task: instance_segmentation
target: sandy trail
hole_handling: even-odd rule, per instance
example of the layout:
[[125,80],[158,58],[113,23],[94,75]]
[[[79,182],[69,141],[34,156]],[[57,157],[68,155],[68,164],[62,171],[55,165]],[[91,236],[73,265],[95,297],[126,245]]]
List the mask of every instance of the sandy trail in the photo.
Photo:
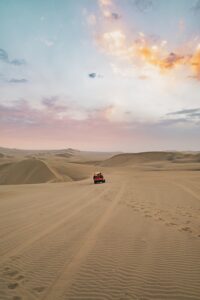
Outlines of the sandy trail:
[[200,213],[200,193],[199,184],[200,176],[199,172],[175,172],[171,171],[151,172],[134,172],[130,169],[112,171],[107,183],[102,185],[94,185],[88,180],[78,182],[13,186],[0,186],[0,237],[1,241],[0,254],[0,299],[24,300],[75,299],[95,300],[110,299],[139,299],[143,300],[168,299],[200,299]]

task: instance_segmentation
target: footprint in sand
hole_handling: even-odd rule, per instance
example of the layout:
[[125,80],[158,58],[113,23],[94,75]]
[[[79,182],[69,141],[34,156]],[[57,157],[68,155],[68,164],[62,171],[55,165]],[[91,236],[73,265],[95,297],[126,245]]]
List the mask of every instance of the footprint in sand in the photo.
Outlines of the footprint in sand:
[[143,215],[147,218],[152,218],[152,216],[148,214]]
[[13,296],[12,300],[22,300],[22,297],[18,296]]
[[20,281],[25,278],[24,277],[23,275],[19,275],[16,279],[18,281]]
[[139,209],[135,207],[133,207],[133,210],[137,212],[139,211]]
[[10,289],[14,289],[17,288],[18,284],[17,282],[13,283],[8,284],[8,288]]
[[177,223],[170,222],[166,222],[165,225],[170,226],[177,226]]
[[37,287],[33,289],[35,290],[35,291],[39,293],[43,292],[45,289],[45,287]]
[[192,233],[192,231],[190,227],[183,227],[179,230],[188,232]]
[[4,274],[10,277],[12,277],[16,276],[19,272],[15,270],[11,271],[13,270],[8,271],[7,269],[7,272]]

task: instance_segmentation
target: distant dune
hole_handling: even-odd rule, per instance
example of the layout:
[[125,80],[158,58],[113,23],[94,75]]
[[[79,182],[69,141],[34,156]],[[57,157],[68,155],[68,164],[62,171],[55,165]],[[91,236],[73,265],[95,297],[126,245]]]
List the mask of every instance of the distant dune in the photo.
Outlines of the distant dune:
[[[200,153],[176,152],[154,152],[132,153],[118,154],[113,156],[114,153],[81,151],[70,149],[61,150],[39,151],[21,150],[1,148],[5,150],[2,154],[0,151],[0,185],[27,184],[31,184],[53,182],[65,182],[82,180],[91,177],[93,173],[98,168],[111,167],[133,167],[142,170],[186,170],[200,170]],[[9,157],[9,153],[15,154],[15,156]]]
[[54,154],[59,157],[69,158],[73,156],[72,154],[68,153],[57,153],[59,154]]
[[188,162],[193,163],[200,162],[200,154],[198,153],[193,154],[189,154],[182,152],[142,152],[140,153],[131,153],[119,154],[112,157],[106,160],[101,164],[104,166],[114,167],[121,166],[131,166],[137,164],[141,164],[155,162],[159,162],[164,161],[162,162],[184,163]]

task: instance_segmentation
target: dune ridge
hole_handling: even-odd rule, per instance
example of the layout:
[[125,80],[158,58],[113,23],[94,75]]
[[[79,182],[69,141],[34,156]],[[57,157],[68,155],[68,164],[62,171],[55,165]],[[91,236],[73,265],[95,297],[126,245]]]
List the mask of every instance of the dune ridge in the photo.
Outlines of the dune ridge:
[[36,158],[26,158],[15,161],[0,163],[0,185],[25,184],[31,184],[44,183],[51,182],[49,183],[60,182],[64,182],[75,181],[85,179],[90,176],[93,171],[94,167],[76,163],[71,163],[60,158],[56,159],[48,159],[44,160]]
[[50,181],[54,181],[56,180],[56,176],[50,168],[43,161],[36,159],[26,159],[10,164],[4,167],[3,172],[3,173],[0,178],[0,184],[21,184],[30,183],[28,184],[35,183],[42,183]]
[[190,153],[178,152],[167,152],[161,151],[155,152],[157,151],[153,152],[149,152],[133,153],[128,153],[118,154],[108,159],[103,162],[102,163],[103,166],[115,167],[122,166],[131,166],[135,164],[141,164],[153,162],[159,162],[180,163],[196,163],[200,162],[200,153],[196,153],[194,154]]
[[168,152],[155,152],[129,153],[121,153],[113,156],[111,153],[87,152],[82,152],[77,150],[70,149],[66,150],[61,150],[56,152],[53,150],[48,153],[36,152],[23,155],[10,158],[5,156],[0,157],[0,185],[25,184],[64,182],[82,180],[90,177],[95,170],[104,167],[112,168],[113,167],[133,167],[142,170],[170,170],[174,169],[179,170],[200,170],[200,153]]

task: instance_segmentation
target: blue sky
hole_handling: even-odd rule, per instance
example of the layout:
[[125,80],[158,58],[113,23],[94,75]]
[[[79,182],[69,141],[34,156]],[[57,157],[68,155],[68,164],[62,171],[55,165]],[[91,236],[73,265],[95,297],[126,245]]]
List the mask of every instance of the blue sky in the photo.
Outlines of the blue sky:
[[52,148],[73,147],[78,149],[137,151],[177,149],[182,150],[199,150],[200,144],[200,1],[176,0],[165,1],[161,0],[47,0],[49,1],[1,0],[0,5],[0,126],[1,146],[25,148]]

